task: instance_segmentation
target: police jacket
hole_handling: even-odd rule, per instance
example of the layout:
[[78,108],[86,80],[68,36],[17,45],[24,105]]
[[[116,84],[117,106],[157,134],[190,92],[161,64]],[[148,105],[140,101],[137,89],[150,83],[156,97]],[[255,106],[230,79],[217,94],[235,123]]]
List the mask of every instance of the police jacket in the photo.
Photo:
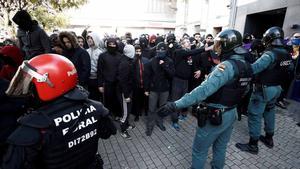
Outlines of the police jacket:
[[95,163],[95,156],[97,151],[99,138],[107,138],[111,135],[116,133],[116,129],[109,117],[109,111],[99,102],[87,99],[88,95],[78,88],[75,88],[64,96],[33,111],[29,114],[25,115],[19,120],[20,126],[12,133],[8,139],[10,146],[7,153],[4,158],[3,169],[75,169],[88,169]]
[[[285,49],[280,47],[275,47],[277,48],[272,48],[265,51],[261,58],[256,62],[254,63],[261,63],[261,67],[265,67],[257,76],[257,83],[259,83],[268,86],[273,86],[280,85],[287,75],[292,62],[292,60],[289,54]],[[269,57],[271,61],[269,62],[262,60],[266,58]]]
[[[243,73],[240,75],[240,69],[238,64],[240,64],[242,70],[246,72],[247,65],[243,56],[241,55],[233,55],[226,60],[217,65],[215,69],[209,74],[208,78],[204,81],[196,88],[191,92],[186,94],[181,98],[175,102],[177,108],[184,108],[201,102],[207,99],[211,101],[210,104],[217,108],[223,108],[230,107],[236,103],[236,101],[242,100],[236,96],[241,96],[242,91],[246,91],[245,87],[249,82],[248,75],[248,71],[246,77],[240,77]],[[224,98],[220,98],[216,97],[216,100],[214,100],[215,96],[212,95],[219,92],[226,94],[228,91],[231,95],[225,95]],[[236,91],[233,88],[234,85],[241,86],[241,89]],[[229,61],[233,59],[235,61]],[[218,96],[220,94],[215,94]],[[228,98],[225,97],[232,97]],[[225,101],[221,100],[224,99]],[[211,98],[208,97],[211,96]]]

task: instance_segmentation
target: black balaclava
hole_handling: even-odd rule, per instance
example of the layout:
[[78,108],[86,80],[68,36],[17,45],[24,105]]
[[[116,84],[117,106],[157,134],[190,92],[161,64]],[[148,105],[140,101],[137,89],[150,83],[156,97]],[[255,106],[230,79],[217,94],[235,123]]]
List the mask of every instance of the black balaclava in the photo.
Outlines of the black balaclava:
[[159,60],[164,60],[166,56],[166,50],[167,48],[165,44],[163,43],[165,42],[161,42],[157,44],[156,49],[156,56],[155,57]]
[[144,49],[148,47],[148,40],[144,37],[140,37],[139,42],[140,47],[143,49]]
[[[118,50],[118,45],[115,38],[108,38],[106,43],[107,45],[107,51],[111,54],[115,54]],[[111,42],[115,44],[116,46],[117,47],[112,47],[108,46],[109,42],[110,44]]]
[[156,39],[155,43],[156,45],[160,43],[160,42],[164,42],[164,38],[162,36],[158,36]]
[[166,40],[167,38],[167,42],[168,44],[173,43],[176,41],[176,38],[174,34],[172,33],[170,34],[168,34]]
[[21,29],[25,31],[30,31],[32,28],[33,24],[34,24],[32,19],[31,18],[31,17],[28,12],[24,10],[21,10],[17,12],[12,19],[19,27]]

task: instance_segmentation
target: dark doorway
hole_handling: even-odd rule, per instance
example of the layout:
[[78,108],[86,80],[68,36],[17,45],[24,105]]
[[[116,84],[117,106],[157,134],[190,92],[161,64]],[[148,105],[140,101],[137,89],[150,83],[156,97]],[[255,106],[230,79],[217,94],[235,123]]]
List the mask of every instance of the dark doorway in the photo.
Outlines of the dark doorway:
[[244,31],[244,35],[246,33],[252,34],[257,38],[262,38],[263,33],[269,28],[273,26],[277,26],[282,27],[283,25],[284,20],[286,12],[286,8],[281,8],[275,10],[267,11],[259,13],[251,14],[247,15],[245,27]]

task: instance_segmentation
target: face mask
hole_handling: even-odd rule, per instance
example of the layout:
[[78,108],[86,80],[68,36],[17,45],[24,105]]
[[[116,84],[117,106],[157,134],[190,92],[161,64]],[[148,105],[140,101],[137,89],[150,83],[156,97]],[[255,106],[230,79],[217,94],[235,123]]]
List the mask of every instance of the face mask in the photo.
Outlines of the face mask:
[[156,51],[156,58],[158,58],[160,60],[164,59],[166,56],[166,51]]
[[300,38],[295,38],[291,40],[292,44],[293,45],[300,46]]
[[107,46],[107,50],[108,52],[114,54],[112,53],[116,53],[117,49],[118,48],[114,47]]

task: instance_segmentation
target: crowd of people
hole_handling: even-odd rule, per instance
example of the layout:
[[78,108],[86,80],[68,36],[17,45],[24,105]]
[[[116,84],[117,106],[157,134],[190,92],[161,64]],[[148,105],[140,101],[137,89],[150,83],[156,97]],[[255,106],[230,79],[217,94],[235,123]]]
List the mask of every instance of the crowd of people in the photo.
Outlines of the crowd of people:
[[[193,147],[193,156],[192,167],[198,169],[204,167],[208,149],[212,144],[214,157],[212,164],[212,168],[223,168],[225,161],[226,146],[229,141],[236,112],[240,121],[242,114],[248,115],[250,140],[245,144],[239,143],[235,145],[240,149],[254,154],[258,153],[258,139],[272,149],[275,124],[275,105],[285,109],[288,104],[286,98],[300,101],[299,92],[299,59],[300,33],[294,33],[289,40],[285,40],[282,28],[272,27],[264,34],[262,39],[257,39],[250,34],[241,35],[238,31],[230,29],[223,31],[215,37],[208,33],[204,38],[200,33],[196,33],[191,36],[184,34],[179,40],[172,32],[165,35],[154,35],[142,34],[137,38],[133,38],[130,32],[121,37],[113,36],[100,37],[97,32],[86,30],[81,35],[77,35],[73,32],[56,32],[49,36],[27,12],[23,10],[16,13],[12,20],[19,26],[17,34],[18,42],[9,44],[1,47],[0,91],[1,101],[1,160],[6,151],[12,156],[6,157],[4,168],[17,168],[26,161],[26,165],[45,165],[50,168],[87,166],[94,167],[102,162],[94,163],[88,160],[84,160],[77,166],[78,158],[102,161],[99,155],[93,158],[90,154],[96,154],[98,138],[107,138],[116,132],[115,124],[120,124],[120,135],[126,139],[131,139],[130,130],[135,128],[134,123],[140,120],[141,116],[145,115],[146,135],[151,137],[155,126],[165,132],[165,125],[170,125],[179,132],[181,128],[180,123],[194,116],[187,116],[190,111],[198,120],[198,127]],[[41,150],[40,144],[35,143],[40,140],[50,144],[44,147],[42,157],[46,159],[43,163],[37,163],[37,153],[31,150]],[[61,160],[65,153],[54,153],[59,149],[65,149],[65,142],[72,153]],[[267,126],[265,136],[261,136],[260,131],[263,115]],[[18,159],[26,153],[25,146],[30,146],[30,159]],[[30,99],[8,97],[27,94],[32,91]],[[57,129],[48,131],[49,126],[53,127],[49,119],[53,120]],[[66,142],[61,139],[54,141],[50,136],[57,138],[65,137],[71,140]],[[164,122],[165,116],[170,116],[171,124]],[[90,144],[84,144],[84,140],[75,140],[83,136]],[[26,72],[32,78],[25,78],[20,71]],[[77,152],[83,153],[77,158],[70,158]],[[15,148],[8,147],[8,143],[20,146]],[[29,83],[34,83],[34,89],[29,89]],[[294,92],[288,92],[292,82]],[[100,121],[105,125],[93,126]],[[54,133],[49,135],[41,134],[50,131]],[[207,108],[209,116],[200,116],[206,113]],[[42,112],[47,118],[35,112]],[[48,87],[38,83],[43,81]],[[23,160],[22,164],[13,160]],[[15,130],[20,123],[22,127]],[[201,102],[207,105],[197,105]],[[92,152],[89,148],[96,148]],[[61,110],[58,114],[53,112]],[[12,153],[18,154],[13,157]]]

